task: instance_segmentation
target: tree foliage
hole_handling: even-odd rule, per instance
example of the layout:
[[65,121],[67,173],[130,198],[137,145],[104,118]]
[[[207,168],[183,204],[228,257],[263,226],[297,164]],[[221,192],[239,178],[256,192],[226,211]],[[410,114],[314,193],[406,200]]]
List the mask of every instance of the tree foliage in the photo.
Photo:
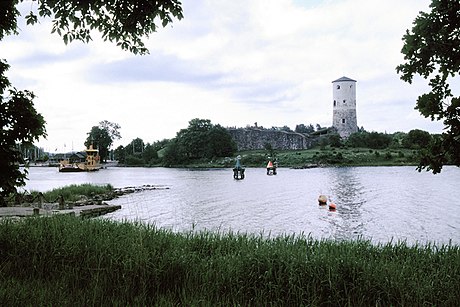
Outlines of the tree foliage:
[[437,173],[441,171],[443,165],[448,161],[452,161],[455,165],[460,166],[460,96],[455,97],[452,93],[449,82],[458,81],[460,69],[460,2],[456,0],[432,0],[430,13],[420,12],[413,24],[411,31],[407,30],[403,37],[404,45],[401,51],[404,55],[405,62],[396,68],[402,80],[412,84],[414,76],[418,75],[429,80],[430,92],[419,96],[415,107],[423,116],[428,117],[432,120],[443,120],[445,131],[440,138],[433,139],[423,156],[418,167],[419,171],[423,169]]
[[[30,145],[40,137],[46,135],[44,118],[34,109],[33,105],[34,93],[27,91],[20,91],[11,87],[8,79],[4,76],[4,72],[10,67],[4,62],[0,60],[0,124],[1,128],[0,135],[0,196],[4,196],[16,191],[16,187],[25,185],[25,181],[27,174],[27,170],[21,171],[20,165],[25,162],[20,147]],[[0,202],[4,199],[0,197]]]
[[114,159],[118,161],[120,163],[124,164],[126,160],[125,146],[119,145],[114,151]]
[[93,126],[88,134],[88,136],[84,144],[88,148],[91,144],[95,148],[99,149],[99,153],[101,160],[106,161],[108,157],[109,150],[114,140],[119,139],[121,136],[118,130],[120,127],[118,124],[109,122],[105,120],[99,123],[99,126]]
[[138,165],[146,166],[159,165],[161,164],[161,160],[158,154],[159,150],[160,151],[164,148],[165,144],[169,142],[168,140],[158,141],[152,144],[146,143],[140,138],[135,138],[130,143],[125,146],[118,146],[114,151],[115,160],[116,160],[121,164],[131,166],[140,166]]
[[[86,42],[92,41],[91,30],[97,30],[102,34],[102,38],[106,41],[114,42],[124,50],[128,50],[133,53],[145,54],[149,52],[141,38],[146,37],[157,31],[159,21],[163,27],[173,22],[173,18],[182,19],[183,15],[180,1],[176,0],[152,1],[126,0],[102,0],[80,1],[54,0],[39,0],[37,9],[39,17],[53,17],[52,32],[60,34],[66,44],[75,40]],[[37,22],[38,18],[35,12],[31,11],[26,17],[28,24],[33,24]]]
[[142,158],[144,162],[145,160],[148,164],[152,165],[158,162],[158,157],[159,159],[157,147],[153,144],[147,143],[144,148],[143,152],[142,153]]
[[300,133],[311,133],[315,131],[314,125],[310,124],[307,126],[303,124],[297,124],[295,128],[295,132]]
[[374,149],[383,149],[388,147],[392,143],[392,139],[391,135],[375,132],[370,132],[363,131],[365,132],[357,132],[350,135],[347,139],[345,143],[347,146],[354,147],[362,147]]
[[430,143],[432,139],[432,136],[426,131],[421,130],[417,129],[413,129],[404,137],[402,141],[402,145],[406,148],[418,149],[422,148],[426,148]]
[[232,155],[236,150],[236,145],[231,136],[226,129],[219,125],[213,125],[209,119],[201,119],[195,118],[190,121],[188,128],[182,129],[177,133],[175,138],[168,144],[164,158],[167,165],[179,164],[186,161],[205,158],[210,159],[214,157],[222,157]]

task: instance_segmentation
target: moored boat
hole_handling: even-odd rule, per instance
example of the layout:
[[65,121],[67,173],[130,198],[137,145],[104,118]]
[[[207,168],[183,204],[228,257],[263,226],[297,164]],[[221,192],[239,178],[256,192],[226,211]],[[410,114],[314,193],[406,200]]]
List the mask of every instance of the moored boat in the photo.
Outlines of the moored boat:
[[86,156],[84,162],[71,162],[70,159],[60,161],[59,166],[59,172],[71,172],[96,171],[101,168],[99,152],[96,148],[95,150],[91,144],[90,147],[84,151]]

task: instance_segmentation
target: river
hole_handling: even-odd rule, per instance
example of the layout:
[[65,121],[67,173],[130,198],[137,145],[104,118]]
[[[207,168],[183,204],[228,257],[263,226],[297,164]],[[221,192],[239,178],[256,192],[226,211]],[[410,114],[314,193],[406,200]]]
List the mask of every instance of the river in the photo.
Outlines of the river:
[[[359,167],[317,168],[300,170],[280,168],[276,176],[267,176],[264,168],[247,168],[245,180],[234,180],[231,169],[211,169],[201,170],[158,168],[130,168],[112,167],[91,173],[58,173],[57,168],[39,167],[30,168],[26,189],[44,191],[71,184],[91,183],[96,184],[111,184],[115,187],[154,185],[163,188],[125,195],[109,203],[122,205],[122,209],[102,217],[115,220],[141,221],[174,231],[205,230],[220,232],[246,233],[273,237],[280,235],[304,235],[319,239],[324,238],[341,240],[363,238],[378,243],[405,241],[409,243],[460,244],[460,167],[444,167],[441,174],[434,175],[428,172],[417,172],[414,167]],[[332,212],[318,206],[317,199],[320,194],[326,194],[337,206],[337,212]]]

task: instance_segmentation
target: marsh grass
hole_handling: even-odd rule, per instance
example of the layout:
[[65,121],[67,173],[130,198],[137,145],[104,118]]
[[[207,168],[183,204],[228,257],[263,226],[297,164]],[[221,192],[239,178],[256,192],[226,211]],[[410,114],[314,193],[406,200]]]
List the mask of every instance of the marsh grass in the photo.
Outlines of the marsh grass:
[[292,236],[271,238],[232,233],[226,234],[206,232],[178,234],[149,225],[105,220],[82,220],[74,217],[57,216],[46,218],[28,218],[17,221],[7,220],[0,221],[0,300],[5,306],[30,305],[75,305],[224,306],[242,305],[247,306],[386,306],[394,305],[417,306],[427,305],[454,306],[460,301],[460,252],[457,245],[407,245],[403,242],[374,245],[367,241],[348,241],[340,242]]
[[[51,202],[55,201],[62,195],[66,201],[71,201],[71,202],[79,200],[82,196],[89,197],[96,195],[101,195],[113,191],[113,186],[109,184],[105,185],[98,185],[92,184],[86,183],[88,184],[80,184],[78,185],[74,184],[51,190],[43,193],[44,199]],[[39,193],[36,191],[32,191],[31,194],[34,197]]]

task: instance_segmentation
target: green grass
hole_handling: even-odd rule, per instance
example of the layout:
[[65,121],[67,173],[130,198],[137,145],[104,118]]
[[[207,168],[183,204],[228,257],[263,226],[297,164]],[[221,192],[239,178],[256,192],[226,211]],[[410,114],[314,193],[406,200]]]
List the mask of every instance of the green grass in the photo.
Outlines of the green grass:
[[460,300],[460,251],[457,245],[421,245],[409,246],[402,242],[374,245],[367,241],[344,241],[314,240],[308,237],[288,237],[266,238],[242,234],[196,233],[179,234],[142,224],[113,222],[102,219],[84,220],[74,217],[58,216],[47,218],[26,218],[18,221],[6,220],[0,221],[0,300],[4,306],[32,305],[67,306],[105,305],[186,306],[386,306],[394,305],[415,306],[455,306]]
[[[43,193],[45,200],[53,202],[58,199],[62,195],[66,201],[71,201],[71,202],[79,200],[83,196],[90,197],[95,195],[99,195],[111,192],[114,190],[113,186],[109,184],[105,185],[96,185],[87,183],[89,184],[82,184],[76,185],[74,184],[59,188],[54,189]],[[31,194],[34,198],[39,193],[36,191],[31,191]]]
[[[414,165],[418,164],[417,152],[407,149],[386,149],[378,150],[366,148],[333,148],[329,147],[321,148],[320,147],[304,150],[296,150],[278,151],[276,156],[279,162],[279,167],[302,167],[311,165],[334,166],[393,166]],[[265,167],[267,162],[267,151],[261,150],[256,151],[245,151],[237,153],[242,156],[242,162],[245,166],[258,167]],[[214,162],[218,165],[220,162]]]
[[[415,166],[419,164],[418,150],[402,148],[373,149],[367,148],[352,148],[344,147],[338,148],[327,146],[323,148],[318,147],[300,150],[276,150],[276,156],[280,167],[288,167],[299,168],[317,165],[322,166],[403,166],[407,165],[411,166]],[[267,150],[250,150],[237,152],[233,157],[224,157],[209,159],[200,159],[177,165],[173,165],[169,167],[202,168],[225,168],[234,167],[237,155],[242,156],[242,165],[248,167],[266,167],[269,155]],[[133,163],[129,166],[134,166],[153,167],[162,165],[147,165],[140,163]]]

